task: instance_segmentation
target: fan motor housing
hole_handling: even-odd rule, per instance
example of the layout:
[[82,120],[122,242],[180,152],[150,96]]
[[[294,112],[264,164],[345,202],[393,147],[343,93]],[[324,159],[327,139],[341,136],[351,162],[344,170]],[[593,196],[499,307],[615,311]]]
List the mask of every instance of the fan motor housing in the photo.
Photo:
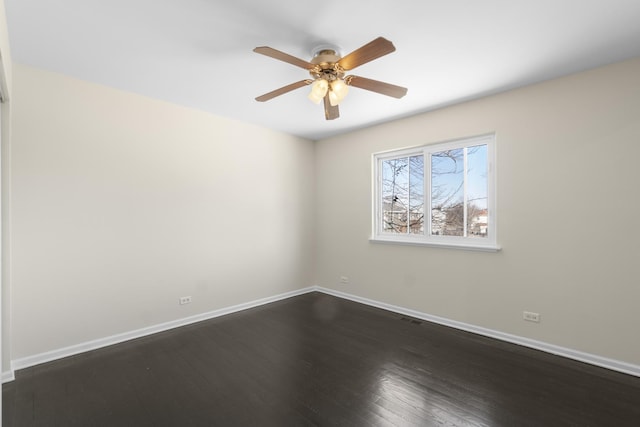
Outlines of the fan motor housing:
[[335,49],[324,48],[316,51],[313,58],[309,62],[318,66],[320,70],[311,70],[310,73],[313,78],[323,78],[326,80],[331,81],[343,77],[344,73],[339,66],[338,62],[341,58]]

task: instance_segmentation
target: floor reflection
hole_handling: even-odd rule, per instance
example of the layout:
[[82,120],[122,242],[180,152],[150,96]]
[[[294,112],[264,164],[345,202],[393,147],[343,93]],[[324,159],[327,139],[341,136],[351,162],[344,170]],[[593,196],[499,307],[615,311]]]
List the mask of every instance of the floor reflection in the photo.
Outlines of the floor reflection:
[[[479,401],[475,395],[467,391],[462,383],[450,384],[449,388],[450,394],[442,394],[442,384],[435,384],[436,380],[429,378],[429,373],[422,370],[401,365],[395,362],[387,362],[380,367],[375,384],[377,398],[375,402],[378,409],[378,415],[387,417],[390,410],[400,416],[405,425],[424,425],[425,420],[430,420],[433,426],[489,426],[486,419],[481,420],[474,416],[473,412],[479,411],[486,414],[487,402]],[[422,424],[414,424],[422,419]],[[478,405],[484,406],[478,409]]]

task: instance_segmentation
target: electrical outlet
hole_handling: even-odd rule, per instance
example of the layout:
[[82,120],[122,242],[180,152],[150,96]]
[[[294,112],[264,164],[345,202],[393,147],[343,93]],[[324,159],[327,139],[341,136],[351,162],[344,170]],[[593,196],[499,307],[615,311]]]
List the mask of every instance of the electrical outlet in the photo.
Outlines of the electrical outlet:
[[192,302],[192,297],[190,296],[179,297],[179,304],[181,305],[188,304]]
[[349,282],[349,278],[345,276],[341,276],[340,279],[340,283],[343,284],[348,284]]
[[526,321],[534,322],[539,323],[540,321],[540,315],[539,313],[524,311],[523,314],[523,319]]

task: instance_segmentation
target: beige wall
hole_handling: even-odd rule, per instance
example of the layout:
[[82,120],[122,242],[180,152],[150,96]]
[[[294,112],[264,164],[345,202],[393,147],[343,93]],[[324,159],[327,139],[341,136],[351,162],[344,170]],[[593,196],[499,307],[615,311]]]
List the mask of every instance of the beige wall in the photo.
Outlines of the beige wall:
[[12,64],[4,3],[3,0],[0,3],[0,64],[3,81],[2,89],[5,100],[1,105],[1,141],[0,154],[2,171],[0,180],[1,184],[2,203],[1,215],[2,219],[1,230],[2,239],[1,243],[2,249],[2,270],[0,294],[1,306],[1,325],[2,372],[7,372],[10,367],[10,352],[9,341],[11,320],[10,315],[10,289],[8,285],[10,280],[10,217],[9,213],[10,187],[10,138],[12,82]]
[[[640,341],[638,335],[640,240],[638,187],[640,174],[640,58],[421,115],[319,142],[316,147],[317,213],[317,259],[318,285],[465,323],[640,365]],[[371,221],[371,153],[489,132],[497,133],[498,242],[503,248],[499,253],[483,253],[458,250],[370,243]],[[540,312],[541,324],[523,322],[522,310]],[[349,285],[339,285],[339,276],[349,276]]]
[[[13,65],[11,182],[12,248],[12,359],[17,359],[316,284],[379,301],[470,324],[640,365],[640,350],[634,321],[640,296],[636,266],[640,261],[637,185],[640,180],[640,58],[318,142],[309,141],[21,65]],[[489,132],[497,133],[499,253],[490,253],[370,243],[371,217],[371,153]],[[521,320],[523,309],[542,313],[540,325]],[[179,307],[177,297],[193,295],[193,304]],[[349,285],[338,284],[341,275],[350,277]]]
[[10,47],[7,24],[6,17],[5,4],[4,0],[0,0],[0,58],[2,58],[2,66],[6,84],[10,92],[12,83],[12,64]]
[[[314,285],[314,142],[17,64],[14,68],[12,185],[13,249],[12,280],[13,329],[12,358],[16,359]],[[178,306],[178,297],[192,295],[193,304]]]

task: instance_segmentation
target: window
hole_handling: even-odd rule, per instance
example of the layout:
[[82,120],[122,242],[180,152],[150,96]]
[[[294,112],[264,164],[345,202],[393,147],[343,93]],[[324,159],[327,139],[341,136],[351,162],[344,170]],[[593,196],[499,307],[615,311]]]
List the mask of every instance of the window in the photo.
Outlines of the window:
[[422,244],[485,250],[498,250],[496,238],[494,161],[495,155],[495,135],[484,135],[396,151],[374,154],[374,229],[372,241]]

